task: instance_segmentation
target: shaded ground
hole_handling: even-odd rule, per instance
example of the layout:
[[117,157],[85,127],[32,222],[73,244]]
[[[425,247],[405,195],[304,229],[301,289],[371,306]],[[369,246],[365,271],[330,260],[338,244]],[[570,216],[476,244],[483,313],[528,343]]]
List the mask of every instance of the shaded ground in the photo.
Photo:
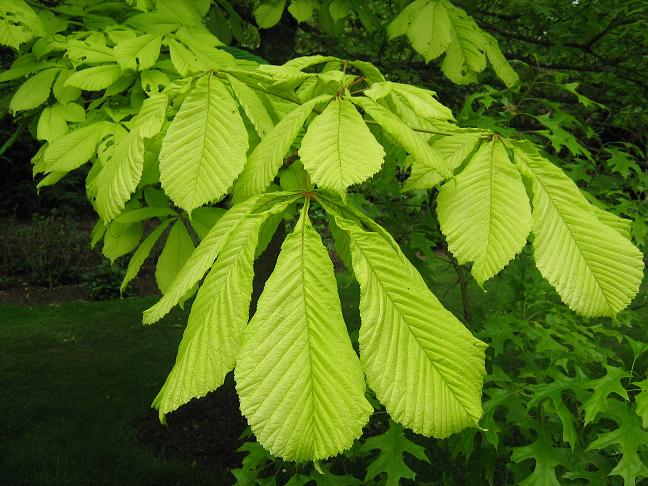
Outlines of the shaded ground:
[[173,413],[166,417],[167,427],[161,425],[157,411],[152,410],[143,418],[138,428],[138,436],[146,445],[151,447],[163,456],[188,460],[194,465],[210,467],[225,471],[240,467],[244,454],[236,452],[243,442],[241,437],[248,425],[240,413],[238,399],[231,376],[223,386],[199,400],[193,400]]
[[[237,448],[239,431],[243,424],[231,391],[188,406],[184,412],[169,416],[169,430],[160,426],[149,406],[173,363],[186,318],[179,310],[155,326],[145,327],[140,324],[141,311],[155,301],[149,298],[97,303],[70,303],[61,305],[33,306],[0,305],[0,391],[0,467],[2,484],[68,484],[73,485],[96,484],[210,484],[219,485],[231,483],[229,471],[236,459],[231,452]],[[210,460],[208,451],[213,448],[230,451],[226,463]],[[218,423],[222,432],[210,438],[204,423]]]

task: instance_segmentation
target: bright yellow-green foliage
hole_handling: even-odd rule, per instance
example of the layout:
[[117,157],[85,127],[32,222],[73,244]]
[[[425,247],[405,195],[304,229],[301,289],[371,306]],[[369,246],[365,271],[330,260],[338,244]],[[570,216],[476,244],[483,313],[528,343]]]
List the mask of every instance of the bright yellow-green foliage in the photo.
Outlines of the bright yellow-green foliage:
[[498,140],[493,140],[481,144],[464,169],[454,178],[441,186],[437,204],[437,212],[442,230],[448,241],[448,247],[460,263],[473,262],[472,273],[477,282],[481,284],[498,273],[525,246],[527,237],[531,227],[531,210],[524,186],[520,175],[509,159],[504,144]]
[[[472,263],[473,277],[481,284],[498,273],[524,246],[531,231],[536,265],[570,308],[586,316],[613,316],[629,305],[639,286],[643,268],[642,256],[628,239],[626,222],[592,206],[569,178],[519,135],[504,138],[487,129],[461,128],[431,90],[389,81],[371,63],[321,55],[295,58],[283,65],[269,65],[243,51],[229,49],[205,24],[211,1],[139,0],[126,3],[91,0],[64,0],[65,8],[41,8],[38,14],[22,0],[6,0],[0,7],[0,43],[23,50],[10,69],[0,74],[0,82],[14,83],[10,109],[31,121],[43,145],[33,159],[35,175],[45,174],[38,187],[52,184],[88,163],[86,191],[100,219],[93,230],[93,244],[103,239],[103,253],[112,261],[134,251],[121,289],[133,280],[158,241],[163,246],[155,274],[164,297],[144,313],[144,323],[152,324],[196,294],[174,366],[153,404],[162,416],[220,386],[234,368],[242,409],[261,444],[286,460],[319,460],[343,452],[360,436],[372,410],[366,395],[373,393],[397,423],[423,434],[440,438],[480,424],[485,345],[438,301],[392,237],[353,202],[363,198],[347,194],[372,187],[384,165],[397,174],[396,189],[424,191],[438,188],[437,215],[450,250],[461,263]],[[491,39],[462,11],[445,0],[415,0],[395,17],[388,30],[390,37],[406,35],[427,61],[445,54],[441,69],[457,83],[471,82],[490,60],[497,74],[511,86],[518,80]],[[326,249],[309,218],[323,225],[323,208],[339,254],[361,286],[359,356],[354,351],[341,313],[332,265]],[[249,314],[255,258],[266,249],[280,223],[291,230],[251,319]],[[260,1],[253,12],[260,27],[278,23],[286,2]],[[328,14],[340,20],[357,7],[348,2],[328,2]],[[293,15],[309,19],[308,8],[291,4]],[[416,449],[400,443],[398,454]],[[400,460],[387,470],[404,470]]]
[[305,206],[293,232],[285,240],[275,268],[259,300],[257,310],[246,330],[235,373],[241,406],[255,435],[273,454],[300,461],[325,459],[349,447],[360,434],[373,409],[365,397],[365,382],[359,360],[352,347],[342,315],[332,264],[318,234],[313,228],[308,217],[308,206]]

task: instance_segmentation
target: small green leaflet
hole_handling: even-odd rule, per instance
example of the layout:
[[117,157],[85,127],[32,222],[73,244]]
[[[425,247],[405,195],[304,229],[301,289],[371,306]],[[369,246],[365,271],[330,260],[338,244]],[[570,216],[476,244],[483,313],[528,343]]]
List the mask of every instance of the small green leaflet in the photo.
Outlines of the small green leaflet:
[[613,316],[626,307],[637,292],[643,276],[642,254],[632,243],[612,228],[600,222],[574,182],[559,169],[537,153],[531,144],[511,141],[515,161],[523,175],[531,181],[533,194],[533,213],[534,255],[537,267],[545,278],[555,287],[564,302],[573,310],[587,317],[608,315]]
[[321,460],[337,454],[350,447],[355,439],[359,437],[373,409],[365,398],[365,383],[358,358],[353,350],[343,319],[332,266],[328,253],[307,217],[307,203],[294,230],[285,240],[275,268],[259,300],[256,313],[246,330],[243,344],[237,359],[235,374],[242,410],[259,442],[273,454],[295,461]]
[[74,87],[89,91],[99,91],[107,88],[117,81],[121,75],[121,68],[115,64],[108,64],[85,69],[74,73],[66,80],[65,85]]
[[427,63],[445,53],[451,42],[450,22],[446,8],[443,2],[435,0],[416,0],[407,6],[394,20],[388,27],[387,31],[390,39],[403,35],[407,35],[414,49],[422,55]]
[[173,281],[182,267],[190,256],[194,249],[193,241],[186,228],[182,220],[178,219],[174,224],[168,236],[163,249],[157,261],[155,276],[158,287],[163,295],[167,292]]
[[160,161],[160,180],[165,191],[177,205],[188,211],[223,197],[243,168],[248,147],[247,132],[234,102],[223,83],[212,74],[208,73],[199,79],[172,122],[163,141],[159,157]]
[[113,125],[111,122],[97,122],[92,124],[72,131],[55,141],[45,150],[44,157],[48,172],[53,172],[57,171],[68,172],[79,167],[91,159],[95,154],[97,146],[102,138],[106,135]]
[[259,136],[263,139],[273,128],[274,124],[262,100],[254,90],[233,76],[229,75],[227,77],[231,88],[237,100],[244,112],[255,128]]
[[191,217],[191,225],[200,239],[204,239],[211,229],[226,211],[226,209],[217,207],[201,207],[193,211]]
[[53,82],[56,75],[60,72],[60,68],[53,68],[43,70],[31,77],[17,89],[9,104],[10,110],[14,113],[21,111],[29,110],[37,107],[43,104],[48,100]]
[[31,9],[29,5],[22,0],[3,0],[0,4],[0,45],[5,45],[17,49],[25,42],[29,41],[36,35],[44,35],[44,29],[40,17]]
[[320,199],[327,212],[333,216],[338,227],[348,234],[354,274],[361,286],[360,314],[361,318],[360,339],[360,358],[369,384],[394,420],[416,432],[441,438],[477,424],[482,414],[481,390],[484,373],[484,344],[475,338],[452,314],[442,307],[413,266],[402,254],[393,240],[387,240],[384,232],[365,231],[357,224],[343,217],[337,209]]
[[102,252],[112,263],[118,258],[130,252],[136,248],[143,234],[143,228],[142,223],[131,223],[125,224],[113,222],[107,227],[104,237],[104,243]]
[[119,215],[137,187],[143,173],[145,158],[145,152],[144,139],[152,137],[159,132],[166,117],[167,97],[163,95],[157,95],[144,101],[140,110],[133,120],[133,129],[125,136],[119,140],[110,159],[104,166],[98,177],[96,200],[96,210],[105,221],[110,221]]
[[175,364],[164,385],[152,405],[158,409],[161,417],[196,397],[201,397],[220,386],[224,381],[226,374],[233,369],[240,344],[244,326],[248,322],[250,297],[252,292],[253,264],[260,227],[269,216],[282,212],[291,201],[284,196],[276,198],[265,210],[255,212],[249,211],[256,206],[247,202],[241,203],[245,210],[224,215],[184,265],[165,296],[172,295],[173,303],[177,303],[204,273],[203,264],[210,261],[201,255],[209,255],[202,245],[214,246],[212,234],[222,235],[218,257],[201,287],[192,306],[188,323],[181,342]]
[[363,93],[375,101],[385,98],[398,102],[397,105],[404,105],[414,114],[416,118],[421,118],[432,121],[445,121],[454,119],[451,110],[440,103],[435,97],[435,93],[429,90],[406,84],[385,81],[372,84],[371,88]]
[[61,105],[55,105],[52,107],[48,107],[42,110],[37,127],[37,138],[40,140],[45,140],[51,143],[55,140],[60,138],[68,132],[68,126],[65,118],[58,107]]
[[473,262],[472,275],[480,285],[503,269],[524,247],[531,228],[531,209],[524,185],[519,173],[510,161],[502,141],[494,139],[481,145],[463,170],[458,175],[441,186],[437,201],[437,213],[441,229],[447,240],[449,249],[460,263]]
[[278,23],[283,12],[286,0],[260,0],[257,4],[253,12],[257,25],[261,28],[267,29],[272,27]]
[[348,187],[364,181],[380,170],[385,153],[382,147],[375,139],[352,103],[347,100],[334,99],[310,124],[303,138],[299,152],[304,168],[310,173],[312,181],[322,188],[337,193],[344,198]]
[[322,95],[298,106],[283,118],[261,141],[252,152],[243,170],[234,187],[234,192],[237,200],[243,200],[266,190],[277,174],[283,162],[284,157],[292,145],[315,105],[327,101],[331,96]]
[[144,163],[144,141],[134,130],[119,140],[109,161],[98,176],[96,203],[96,209],[99,214],[106,222],[110,221],[120,214],[136,187],[141,177]]
[[146,34],[141,36],[120,41],[113,49],[115,59],[123,70],[145,70],[154,66],[159,56],[162,38],[158,35],[152,34]]
[[365,480],[367,483],[372,480],[376,480],[381,474],[385,474],[386,478],[383,484],[387,486],[399,486],[401,479],[416,479],[416,473],[404,462],[404,454],[408,453],[421,461],[430,462],[425,453],[425,449],[407,438],[404,430],[398,423],[390,422],[388,431],[380,435],[368,438],[359,450],[360,454],[378,450],[378,456],[368,464]]
[[481,31],[477,26],[472,18],[467,15],[464,11],[446,2],[451,27],[450,31],[452,40],[446,51],[446,55],[441,65],[442,72],[452,81],[458,84],[467,84],[477,81],[476,74],[484,70],[487,64],[485,54],[483,50],[486,43]]

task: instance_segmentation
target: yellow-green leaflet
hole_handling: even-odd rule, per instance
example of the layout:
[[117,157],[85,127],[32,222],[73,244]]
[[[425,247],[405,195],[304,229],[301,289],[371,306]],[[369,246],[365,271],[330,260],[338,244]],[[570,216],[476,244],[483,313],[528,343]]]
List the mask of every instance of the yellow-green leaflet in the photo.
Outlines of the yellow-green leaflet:
[[380,170],[385,153],[382,146],[377,142],[353,104],[347,100],[334,99],[310,124],[303,138],[299,152],[304,168],[310,173],[312,181],[322,188],[335,192],[345,198],[347,187],[364,181]]
[[288,460],[303,461],[324,459],[349,448],[360,435],[373,409],[365,398],[365,383],[359,361],[352,347],[342,315],[332,264],[319,236],[310,223],[306,206],[293,232],[286,238],[275,268],[260,298],[256,312],[245,332],[244,342],[237,360],[235,374],[242,410],[259,442],[271,452]]
[[467,427],[476,426],[482,414],[481,391],[484,374],[484,344],[473,336],[453,315],[442,306],[425,284],[422,278],[393,242],[387,240],[383,234],[362,229],[358,224],[343,217],[341,213],[324,201],[325,210],[334,216],[337,225],[348,234],[354,274],[361,287],[360,308],[361,324],[359,341],[361,362],[370,387],[395,421],[419,433],[441,438],[446,437]]
[[[173,301],[180,300],[198,279],[187,279],[187,271],[200,278],[204,272],[196,272],[195,267],[201,266],[202,262],[194,263],[193,256],[199,252],[205,254],[201,247],[206,242],[213,239],[212,232],[222,236],[221,248],[217,259],[199,290],[191,309],[188,323],[181,342],[175,364],[164,385],[153,404],[159,411],[161,418],[193,398],[203,396],[221,385],[227,373],[233,369],[244,327],[249,317],[249,306],[252,289],[253,265],[261,225],[270,215],[280,213],[294,199],[277,197],[268,207],[256,212],[248,210],[239,213],[237,218],[228,217],[229,212],[222,217],[195,251],[175,279],[165,297],[174,292]],[[230,224],[234,222],[229,231],[222,232],[226,218]],[[242,204],[253,210],[256,205],[246,202]],[[188,287],[179,285],[194,282]]]
[[143,322],[148,325],[156,322],[169,312],[204,275],[214,262],[231,234],[248,215],[256,211],[280,212],[297,199],[296,195],[289,193],[271,193],[257,196],[234,206],[222,216],[204,237],[198,246],[193,252],[170,286],[166,294],[152,307],[144,311]]
[[226,194],[243,168],[248,147],[247,132],[234,102],[223,83],[213,75],[208,73],[199,79],[172,122],[163,141],[160,153],[160,180],[165,191],[177,205],[188,211],[201,206],[208,202],[220,199]]
[[274,126],[254,149],[250,155],[244,168],[234,187],[234,192],[237,200],[242,200],[265,191],[278,173],[284,158],[304,124],[316,104],[326,101],[331,96],[320,96],[302,104],[296,107]]
[[559,169],[535,151],[531,144],[513,141],[514,158],[524,176],[532,182],[533,200],[533,243],[536,265],[544,277],[555,287],[561,298],[571,309],[585,316],[613,316],[626,307],[638,291],[643,275],[644,266],[641,252],[627,239],[614,229],[600,221],[592,208],[572,180]]
[[437,213],[441,229],[447,240],[449,249],[460,263],[472,262],[472,275],[480,285],[503,269],[524,247],[531,228],[531,211],[529,201],[520,174],[510,160],[503,143],[497,139],[483,143],[458,175],[441,186],[437,201]]

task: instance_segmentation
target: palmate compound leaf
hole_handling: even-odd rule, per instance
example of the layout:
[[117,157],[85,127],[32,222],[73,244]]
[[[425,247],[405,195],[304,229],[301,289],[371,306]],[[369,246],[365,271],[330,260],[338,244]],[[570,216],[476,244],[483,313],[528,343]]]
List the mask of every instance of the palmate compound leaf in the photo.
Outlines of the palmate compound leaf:
[[498,138],[487,142],[483,142],[464,168],[458,175],[441,186],[437,201],[437,213],[441,229],[447,240],[448,247],[459,263],[473,262],[472,275],[480,285],[503,269],[523,248],[531,228],[531,210],[527,194],[519,172],[509,159],[504,145]]
[[309,115],[317,104],[328,101],[331,96],[323,95],[308,101],[296,107],[278,122],[252,151],[246,164],[234,187],[235,197],[240,201],[266,190],[277,174],[283,162],[284,157],[297,137]]
[[336,98],[311,122],[302,140],[299,154],[304,167],[309,173],[313,182],[322,188],[336,193],[345,199],[347,188],[351,185],[363,182],[380,170],[385,154],[382,146],[377,142],[353,104],[347,100]]
[[533,194],[532,231],[534,235],[533,247],[536,264],[541,273],[556,289],[562,300],[574,311],[585,316],[614,316],[628,305],[638,291],[643,274],[642,254],[632,243],[615,230],[597,219],[596,214],[573,181],[559,169],[535,151],[532,145],[524,142],[509,142],[514,152],[514,159],[522,174],[531,181]]
[[365,397],[365,382],[359,360],[352,347],[343,318],[332,265],[327,251],[308,218],[306,205],[294,230],[285,240],[274,271],[269,279],[259,300],[256,313],[245,331],[244,339],[236,364],[235,375],[242,411],[260,443],[273,454],[288,460],[302,461],[321,460],[337,454],[350,447],[355,439],[359,437],[373,409]]
[[369,385],[394,420],[418,433],[444,438],[467,427],[476,426],[482,414],[481,393],[484,374],[484,344],[473,336],[451,313],[444,308],[428,288],[420,275],[400,251],[396,243],[375,223],[371,223],[372,231],[366,231],[355,222],[342,216],[341,208],[318,198],[326,211],[333,216],[338,227],[348,234],[354,274],[361,287],[360,308],[361,324],[359,341],[361,362]]
[[197,283],[213,260],[211,256],[218,257],[200,289],[193,304],[186,329],[180,344],[175,364],[166,381],[153,403],[154,407],[158,409],[161,417],[196,397],[202,397],[222,384],[227,373],[233,369],[245,325],[249,317],[249,306],[252,287],[254,257],[261,225],[270,216],[281,212],[299,197],[288,193],[275,193],[271,198],[260,196],[235,206],[219,220],[185,264],[161,301],[145,313],[145,324],[160,316],[160,307],[164,313],[169,304],[175,305]]
[[192,210],[208,202],[222,198],[227,192],[244,167],[248,145],[247,132],[234,101],[221,81],[209,72],[199,79],[173,120],[163,141],[160,153],[160,181],[165,191],[178,206],[190,212]]

